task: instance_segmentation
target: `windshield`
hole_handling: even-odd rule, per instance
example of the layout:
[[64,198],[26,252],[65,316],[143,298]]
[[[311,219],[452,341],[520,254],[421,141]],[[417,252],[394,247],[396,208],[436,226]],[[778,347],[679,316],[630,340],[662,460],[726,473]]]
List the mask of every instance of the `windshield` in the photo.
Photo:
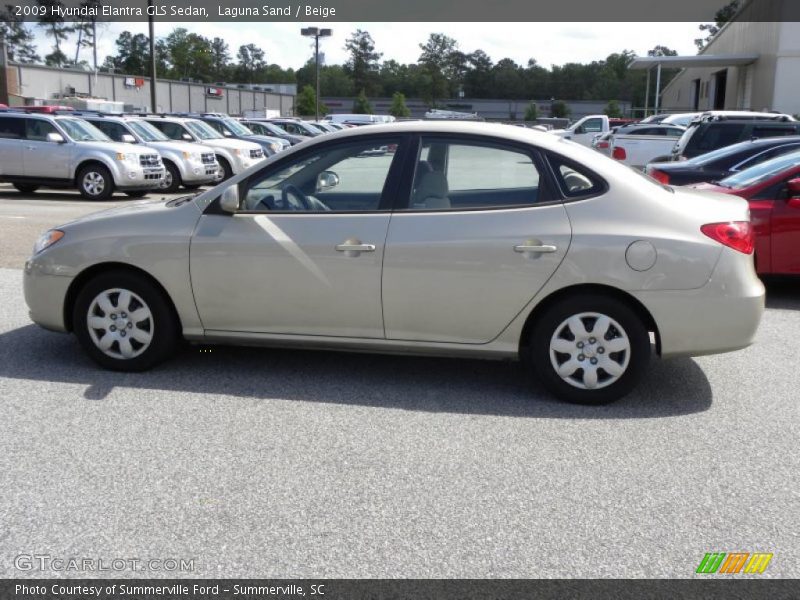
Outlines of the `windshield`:
[[283,136],[286,135],[286,131],[275,125],[271,123],[265,122],[258,122],[257,125],[258,125],[271,134],[279,136]]
[[693,157],[682,164],[701,165],[709,164],[720,158],[726,157],[730,154],[735,153],[739,151],[751,142],[743,142],[745,143],[727,146]]
[[149,123],[142,121],[127,121],[126,123],[131,130],[141,138],[144,142],[165,141],[169,141],[169,138],[159,130]]
[[323,131],[307,122],[297,122],[298,126],[307,131],[313,135],[319,135],[323,133]]
[[86,141],[111,141],[109,137],[93,125],[83,120],[71,118],[67,118],[58,120],[59,125],[63,128],[69,137],[75,141],[79,142]]
[[765,181],[779,174],[783,171],[795,166],[800,165],[800,152],[794,152],[761,163],[728,177],[720,181],[718,185],[734,189],[741,189],[752,186]]
[[188,130],[198,138],[202,140],[215,139],[221,139],[223,136],[207,124],[201,121],[195,120],[188,120],[184,123]]
[[246,136],[253,135],[253,132],[245,126],[239,122],[233,119],[222,119],[223,124],[235,135],[240,136]]

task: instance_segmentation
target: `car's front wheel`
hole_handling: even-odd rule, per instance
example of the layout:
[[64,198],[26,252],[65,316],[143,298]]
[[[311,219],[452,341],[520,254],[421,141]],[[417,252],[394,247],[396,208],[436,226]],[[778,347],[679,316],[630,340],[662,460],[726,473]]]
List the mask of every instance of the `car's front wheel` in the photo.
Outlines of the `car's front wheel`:
[[614,298],[600,294],[589,294],[569,297],[549,307],[537,320],[532,332],[530,354],[532,369],[549,391],[559,398],[571,402],[585,404],[603,404],[619,399],[630,392],[644,373],[650,356],[650,340],[647,328],[637,314],[626,304]]
[[178,191],[182,183],[179,170],[170,162],[166,161],[164,162],[165,170],[165,174],[161,186],[161,191],[168,193],[173,193]]
[[81,169],[78,175],[78,185],[81,195],[90,200],[103,200],[108,199],[112,195],[114,187],[114,182],[108,169],[101,165],[89,165]]
[[79,292],[73,310],[73,328],[83,348],[97,363],[106,368],[123,371],[140,371],[150,368],[174,352],[178,335],[177,321],[169,304],[162,291],[146,278],[135,273],[116,271],[102,274],[89,281]]

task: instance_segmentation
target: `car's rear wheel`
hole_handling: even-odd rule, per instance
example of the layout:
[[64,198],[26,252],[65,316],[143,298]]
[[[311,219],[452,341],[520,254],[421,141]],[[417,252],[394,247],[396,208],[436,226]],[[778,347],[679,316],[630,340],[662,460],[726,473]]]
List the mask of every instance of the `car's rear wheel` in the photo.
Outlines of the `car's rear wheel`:
[[90,200],[104,200],[109,198],[113,193],[114,183],[110,173],[106,167],[94,164],[82,168],[77,179],[79,188],[81,195]]
[[14,186],[19,192],[26,194],[34,193],[40,186],[33,184],[15,183]]
[[570,297],[551,306],[538,318],[532,332],[530,357],[533,370],[548,390],[560,399],[581,404],[604,404],[619,399],[630,392],[642,376],[649,360],[650,352],[650,340],[647,328],[637,314],[626,304],[614,298],[599,294]]
[[181,185],[181,179],[180,174],[176,166],[171,163],[172,162],[164,161],[165,171],[164,179],[162,180],[161,191],[168,193],[172,193],[177,192]]
[[92,359],[105,368],[123,371],[140,371],[150,368],[173,353],[176,346],[178,335],[177,321],[169,304],[162,291],[145,277],[131,272],[116,271],[102,274],[89,281],[79,292],[73,308],[73,328],[82,346]]

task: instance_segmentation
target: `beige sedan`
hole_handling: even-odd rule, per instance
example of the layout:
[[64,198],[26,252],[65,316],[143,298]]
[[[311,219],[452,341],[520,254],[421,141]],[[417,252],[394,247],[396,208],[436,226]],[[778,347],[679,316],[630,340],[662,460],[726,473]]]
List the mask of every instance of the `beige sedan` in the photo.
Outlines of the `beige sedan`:
[[544,133],[510,126],[459,122],[407,122],[336,132],[294,147],[201,194],[167,201],[143,202],[93,215],[44,233],[25,268],[25,293],[32,320],[51,330],[74,332],[86,352],[104,368],[143,371],[170,356],[181,337],[192,342],[260,345],[523,360],[556,396],[573,402],[602,403],[624,396],[645,373],[652,350],[663,357],[728,352],[752,343],[764,308],[764,289],[753,270],[752,239],[747,202],[734,197],[674,189],[659,184],[591,150]]

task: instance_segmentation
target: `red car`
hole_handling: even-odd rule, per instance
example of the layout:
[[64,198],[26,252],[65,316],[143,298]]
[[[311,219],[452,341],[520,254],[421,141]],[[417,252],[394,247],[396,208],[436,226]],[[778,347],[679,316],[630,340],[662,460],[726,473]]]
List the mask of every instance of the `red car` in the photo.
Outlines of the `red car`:
[[794,152],[764,162],[734,174],[718,182],[696,184],[688,187],[740,196],[749,202],[753,229],[755,234],[755,258],[757,273],[762,274],[800,274],[800,152]]

